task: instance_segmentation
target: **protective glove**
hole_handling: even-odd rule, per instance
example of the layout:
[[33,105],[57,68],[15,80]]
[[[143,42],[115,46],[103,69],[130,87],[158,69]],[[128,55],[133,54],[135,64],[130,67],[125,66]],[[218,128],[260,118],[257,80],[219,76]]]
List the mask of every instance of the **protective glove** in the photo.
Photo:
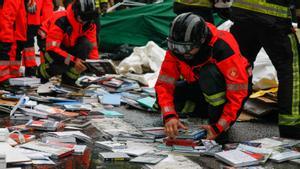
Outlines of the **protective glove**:
[[37,7],[35,0],[29,0],[29,2],[27,4],[27,12],[32,14],[36,13]]

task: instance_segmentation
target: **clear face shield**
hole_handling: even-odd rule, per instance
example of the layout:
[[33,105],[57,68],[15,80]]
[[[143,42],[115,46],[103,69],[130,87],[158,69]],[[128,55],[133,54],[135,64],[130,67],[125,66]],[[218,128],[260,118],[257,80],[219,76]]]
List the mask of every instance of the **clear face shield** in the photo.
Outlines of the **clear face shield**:
[[171,40],[168,36],[167,41],[168,45],[168,49],[172,51],[175,55],[179,55],[183,56],[186,60],[190,60],[193,59],[194,55],[193,56],[190,52],[195,48],[199,48],[200,47],[194,44],[195,43],[187,42],[178,42]]

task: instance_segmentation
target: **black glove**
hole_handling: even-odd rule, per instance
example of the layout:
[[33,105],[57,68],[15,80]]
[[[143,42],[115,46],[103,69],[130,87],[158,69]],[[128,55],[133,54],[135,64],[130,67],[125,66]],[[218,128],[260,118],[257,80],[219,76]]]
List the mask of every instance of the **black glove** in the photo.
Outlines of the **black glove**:
[[36,73],[37,67],[26,67],[25,70],[25,76],[28,77],[36,76]]

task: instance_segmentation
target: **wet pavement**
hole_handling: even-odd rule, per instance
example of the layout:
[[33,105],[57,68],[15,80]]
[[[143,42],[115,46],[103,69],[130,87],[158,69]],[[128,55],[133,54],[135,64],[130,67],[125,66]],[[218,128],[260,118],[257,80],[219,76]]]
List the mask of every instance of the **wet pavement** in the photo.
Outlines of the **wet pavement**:
[[[79,169],[83,168],[102,169],[139,169],[144,167],[141,165],[134,164],[127,162],[103,162],[98,158],[98,153],[104,150],[93,147],[93,145],[88,145],[90,149],[85,155],[81,156],[73,156],[62,159],[58,161],[56,166],[45,166],[27,167],[30,168],[61,168],[68,169],[74,168]],[[257,139],[267,137],[279,136],[278,128],[276,124],[276,120],[275,115],[269,117],[265,117],[264,119],[253,122],[236,122],[232,127],[228,133],[228,142],[232,143],[237,142]],[[156,113],[146,112],[134,109],[127,109],[123,107],[118,107],[113,109],[115,110],[124,113],[124,120],[138,128],[147,127],[155,127],[162,126],[162,122],[160,118],[160,115]],[[194,156],[189,157],[193,161],[197,163],[204,168],[219,169],[222,164],[213,158],[212,157]],[[103,136],[94,126],[88,126],[83,132],[91,137],[95,140],[99,141],[104,140]],[[298,169],[300,168],[299,164],[298,166],[287,162],[281,164],[277,164],[269,162],[263,166],[269,168],[282,169],[280,168],[289,169]],[[196,126],[206,122],[198,118],[188,118],[183,121],[194,126]],[[3,126],[12,125],[9,120],[7,116],[3,117],[0,117],[0,125]]]

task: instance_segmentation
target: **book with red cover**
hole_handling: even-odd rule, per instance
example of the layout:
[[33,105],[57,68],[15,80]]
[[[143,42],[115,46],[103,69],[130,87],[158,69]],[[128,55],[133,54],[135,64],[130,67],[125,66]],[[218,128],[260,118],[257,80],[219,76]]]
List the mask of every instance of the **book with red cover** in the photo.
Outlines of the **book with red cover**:
[[[20,135],[17,133],[12,133],[8,136],[15,141],[20,144],[21,143],[20,139]],[[23,134],[24,139],[25,143],[29,142],[35,139],[36,138],[35,135],[25,134]]]
[[194,147],[198,145],[198,141],[197,141],[190,139],[173,139],[167,138],[165,139],[164,140],[165,144],[168,146],[178,145],[181,146],[187,146]]

